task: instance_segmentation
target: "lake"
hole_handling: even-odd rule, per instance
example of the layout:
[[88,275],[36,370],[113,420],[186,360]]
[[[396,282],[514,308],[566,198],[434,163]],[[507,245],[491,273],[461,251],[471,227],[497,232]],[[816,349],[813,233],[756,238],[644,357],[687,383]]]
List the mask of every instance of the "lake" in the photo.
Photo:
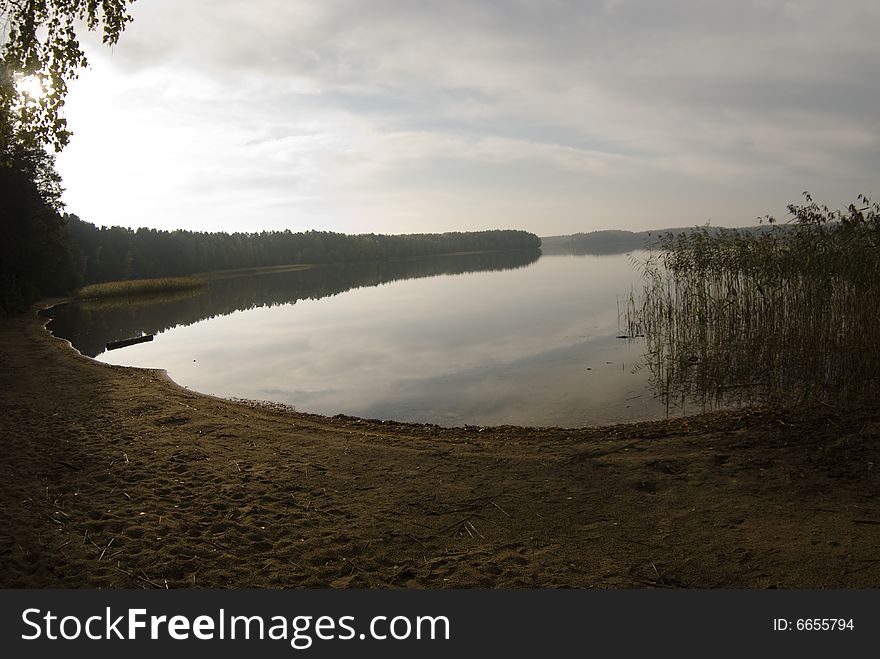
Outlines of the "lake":
[[[213,278],[203,291],[148,299],[70,303],[52,309],[49,329],[99,361],[121,365],[165,369],[173,380],[193,390],[223,397],[268,400],[293,406],[300,411],[448,425],[582,426],[663,418],[667,408],[653,396],[648,369],[643,368],[643,341],[617,338],[620,333],[618,315],[632,289],[641,290],[641,275],[633,260],[644,255],[571,256],[513,252],[435,257],[309,268],[305,270]],[[106,352],[105,343],[142,334],[155,334],[155,341]]]

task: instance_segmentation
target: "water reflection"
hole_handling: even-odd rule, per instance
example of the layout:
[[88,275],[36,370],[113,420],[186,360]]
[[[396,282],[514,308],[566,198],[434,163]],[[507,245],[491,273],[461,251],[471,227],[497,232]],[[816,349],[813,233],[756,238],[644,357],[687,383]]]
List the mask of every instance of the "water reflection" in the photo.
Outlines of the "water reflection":
[[[644,348],[618,339],[617,297],[625,297],[640,277],[628,257],[542,257],[533,254],[485,254],[365,264],[214,281],[202,295],[144,306],[98,309],[72,305],[58,309],[50,329],[72,341],[83,352],[113,363],[166,369],[174,380],[199,391],[217,395],[276,400],[306,411],[457,425],[462,423],[578,426],[664,416],[663,408],[650,394],[647,373],[636,370]],[[154,342],[101,354],[105,341],[142,332],[158,334]]]
[[540,251],[510,251],[502,252],[448,255],[325,266],[284,272],[266,272],[256,275],[215,277],[205,289],[122,300],[105,300],[63,305],[48,311],[52,318],[49,328],[55,335],[68,339],[84,355],[95,357],[104,352],[106,343],[124,339],[141,334],[158,334],[168,329],[244,310],[295,303],[305,299],[316,300],[354,289],[375,286],[406,279],[512,269],[528,266],[540,257]]
[[[837,410],[874,404],[880,373],[880,310],[877,305],[877,280],[869,277],[847,277],[845,273],[815,274],[816,260],[803,259],[814,271],[799,266],[793,274],[780,267],[773,278],[740,271],[742,260],[729,260],[734,265],[708,273],[700,269],[672,271],[654,265],[640,299],[627,310],[629,332],[646,334],[646,361],[655,395],[673,415],[743,407],[759,404],[781,407],[820,403]],[[849,258],[861,265],[850,252]]]

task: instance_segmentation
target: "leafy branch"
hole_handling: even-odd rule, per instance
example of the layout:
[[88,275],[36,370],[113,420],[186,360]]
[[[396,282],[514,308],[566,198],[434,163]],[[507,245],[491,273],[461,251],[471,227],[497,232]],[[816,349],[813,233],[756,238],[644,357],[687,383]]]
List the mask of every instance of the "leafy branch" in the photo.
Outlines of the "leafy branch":
[[[59,152],[68,142],[71,134],[62,113],[69,81],[76,78],[79,70],[87,65],[88,61],[79,41],[78,30],[101,31],[103,44],[115,45],[131,19],[129,8],[135,0],[0,0],[0,146],[7,157],[10,143],[17,140],[31,145],[50,146]],[[27,78],[36,81],[42,90],[41,94],[30,94],[20,89],[20,81]]]

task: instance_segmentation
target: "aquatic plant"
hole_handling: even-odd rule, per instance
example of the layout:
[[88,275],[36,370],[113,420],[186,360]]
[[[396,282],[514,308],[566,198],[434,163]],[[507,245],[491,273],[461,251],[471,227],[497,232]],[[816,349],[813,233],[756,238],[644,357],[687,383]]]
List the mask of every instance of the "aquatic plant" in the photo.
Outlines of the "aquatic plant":
[[205,280],[198,277],[176,277],[172,278],[139,279],[109,282],[89,285],[77,290],[77,297],[84,299],[113,298],[172,292],[188,291],[200,288],[205,285]]
[[645,359],[657,394],[665,401],[668,411],[687,411],[688,405],[703,410],[759,403],[786,405],[820,401],[833,406],[860,405],[873,398],[880,373],[880,206],[862,195],[843,212],[817,205],[807,193],[804,205],[789,205],[790,221],[781,224],[769,216],[755,230],[702,230],[662,238],[662,248],[642,263],[646,286],[640,296],[632,296],[623,315],[628,336],[646,335]]

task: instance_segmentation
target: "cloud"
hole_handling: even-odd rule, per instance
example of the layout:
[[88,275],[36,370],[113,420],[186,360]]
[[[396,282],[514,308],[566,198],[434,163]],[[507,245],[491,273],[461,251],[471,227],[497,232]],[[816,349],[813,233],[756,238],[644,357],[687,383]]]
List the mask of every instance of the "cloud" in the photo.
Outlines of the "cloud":
[[[152,0],[134,4],[135,21],[112,53],[91,46],[93,65],[71,97],[69,118],[79,137],[61,161],[72,208],[101,221],[120,222],[195,226],[325,228],[348,230],[441,230],[513,224],[546,233],[611,227],[637,228],[702,221],[708,216],[740,225],[765,212],[777,212],[807,187],[833,205],[870,190],[878,164],[878,91],[870,83],[880,63],[875,36],[880,7],[871,2],[607,1],[428,2],[328,0],[320,3],[268,0],[260,2]],[[107,131],[137,133],[111,172],[95,151],[114,151]],[[98,196],[96,178],[112,181]],[[152,202],[160,188],[166,203]]]

